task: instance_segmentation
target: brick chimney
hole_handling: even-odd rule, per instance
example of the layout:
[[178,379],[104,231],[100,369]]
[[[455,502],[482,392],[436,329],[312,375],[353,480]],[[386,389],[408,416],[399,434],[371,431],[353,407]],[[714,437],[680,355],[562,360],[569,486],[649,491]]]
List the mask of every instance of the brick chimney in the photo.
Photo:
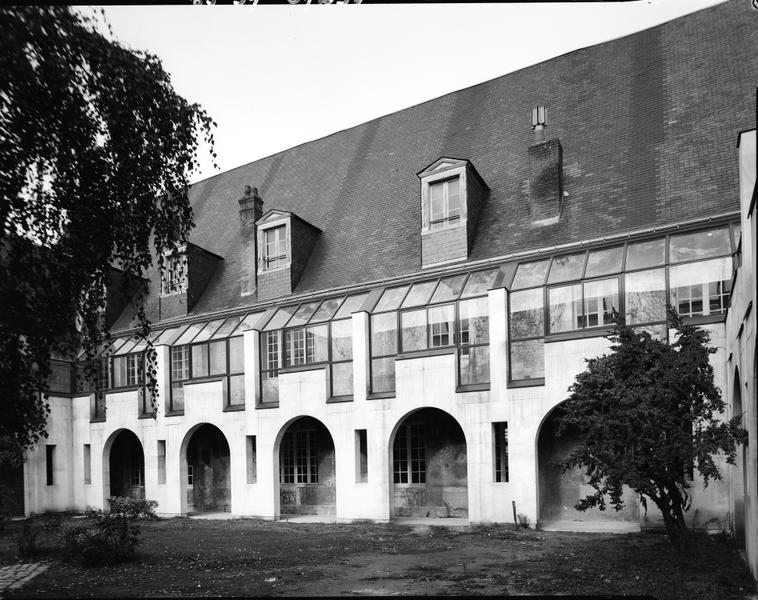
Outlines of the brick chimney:
[[243,197],[239,199],[240,234],[241,245],[240,250],[240,273],[241,293],[242,297],[254,294],[257,288],[256,273],[257,268],[256,221],[262,217],[263,211],[263,202],[256,187],[245,186]]
[[528,148],[529,166],[529,199],[532,224],[536,226],[550,225],[556,223],[560,217],[563,196],[562,179],[562,148],[559,139],[546,139],[545,133],[547,117],[544,105],[532,109],[532,128],[534,132],[534,143]]

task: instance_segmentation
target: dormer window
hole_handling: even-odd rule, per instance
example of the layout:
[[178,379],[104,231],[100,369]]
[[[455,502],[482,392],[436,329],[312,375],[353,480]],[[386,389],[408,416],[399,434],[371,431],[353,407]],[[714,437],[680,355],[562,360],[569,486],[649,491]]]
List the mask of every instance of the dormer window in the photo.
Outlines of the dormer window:
[[431,183],[429,186],[430,208],[430,230],[441,229],[453,225],[460,224],[461,214],[460,181],[460,176],[442,181]]
[[162,287],[161,291],[162,295],[168,295],[182,293],[187,290],[187,260],[183,249],[176,250],[171,253],[164,256],[165,268],[162,280]]
[[279,226],[264,230],[264,254],[263,258],[264,268],[268,270],[285,266],[288,261],[288,255],[286,229],[285,225]]

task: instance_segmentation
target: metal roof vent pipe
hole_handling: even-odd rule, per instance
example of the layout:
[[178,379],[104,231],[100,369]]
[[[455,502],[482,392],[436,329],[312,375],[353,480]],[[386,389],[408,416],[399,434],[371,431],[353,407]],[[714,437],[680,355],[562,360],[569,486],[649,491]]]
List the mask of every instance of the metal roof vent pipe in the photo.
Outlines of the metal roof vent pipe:
[[534,134],[534,144],[545,142],[545,130],[547,122],[547,114],[545,106],[538,106],[534,108],[532,108],[531,114],[531,123]]

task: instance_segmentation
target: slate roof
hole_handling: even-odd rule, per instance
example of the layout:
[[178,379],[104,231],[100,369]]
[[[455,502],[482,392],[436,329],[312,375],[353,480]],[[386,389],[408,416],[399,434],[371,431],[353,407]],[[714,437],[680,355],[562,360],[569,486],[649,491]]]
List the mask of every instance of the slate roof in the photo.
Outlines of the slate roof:
[[[491,190],[484,206],[469,259],[476,260],[738,210],[737,132],[755,127],[756,87],[758,80],[758,13],[747,0],[733,0],[635,34],[573,52],[295,147],[193,184],[190,195],[197,221],[189,241],[225,259],[191,313],[195,315],[254,304],[256,299],[240,298],[239,268],[240,258],[238,201],[245,185],[258,186],[265,212],[274,208],[292,212],[322,230],[304,274],[294,293],[312,292],[421,271],[420,188],[417,172],[444,155],[469,159]],[[533,141],[529,109],[539,104],[548,107],[547,138],[559,138],[563,148],[565,199],[560,223],[547,227],[530,226],[527,149]],[[157,278],[154,273],[147,313],[157,319]],[[114,329],[128,327],[128,316],[124,313]]]

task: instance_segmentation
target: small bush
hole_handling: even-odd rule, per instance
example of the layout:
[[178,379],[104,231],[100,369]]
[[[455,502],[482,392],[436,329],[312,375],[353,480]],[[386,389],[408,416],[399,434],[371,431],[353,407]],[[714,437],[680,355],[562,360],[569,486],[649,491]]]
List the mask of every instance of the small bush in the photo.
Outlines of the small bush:
[[110,514],[115,514],[123,516],[129,519],[153,520],[158,518],[155,513],[158,503],[154,500],[140,500],[127,497],[112,497],[108,499]]
[[523,513],[519,513],[517,516],[519,525],[524,528],[528,528],[530,524],[530,520],[528,516],[527,515]]
[[139,542],[140,527],[130,523],[130,518],[123,514],[90,510],[83,522],[71,524],[64,529],[63,540],[64,549],[69,557],[77,559],[85,566],[92,566],[122,562],[130,558]]
[[22,529],[17,538],[18,553],[23,558],[27,558],[39,555],[52,550],[58,545],[61,528],[61,514],[52,513],[47,515],[38,515],[32,514],[23,521]]

